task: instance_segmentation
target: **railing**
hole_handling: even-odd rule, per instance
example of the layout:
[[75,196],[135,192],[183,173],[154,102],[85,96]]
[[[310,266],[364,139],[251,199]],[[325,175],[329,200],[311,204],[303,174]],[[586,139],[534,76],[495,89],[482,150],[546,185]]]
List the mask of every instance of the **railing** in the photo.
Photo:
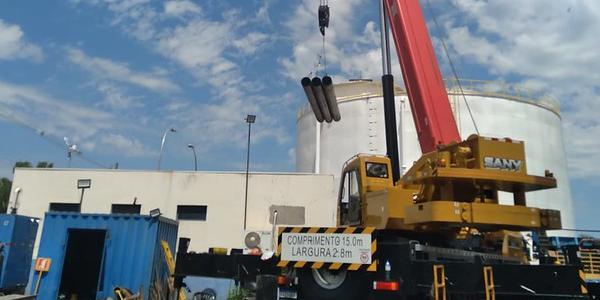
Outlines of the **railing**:
[[[460,79],[460,85],[465,95],[471,96],[494,97],[514,100],[539,106],[549,110],[560,116],[560,106],[559,101],[542,91],[529,88],[522,85],[508,83],[500,81],[492,81],[465,79]],[[375,97],[383,97],[382,93],[379,91],[375,92],[367,92],[360,94],[346,96],[336,98],[340,102]],[[448,91],[449,96],[460,96],[461,94],[457,79],[444,79],[445,85]],[[297,116],[298,118],[311,110],[308,103],[304,103],[299,110]],[[396,86],[395,90],[396,96],[406,94],[406,92],[402,87]],[[371,82],[368,84],[376,84],[380,85],[380,82]]]
[[583,266],[583,270],[587,279],[593,279],[595,280],[600,279],[600,252],[597,250],[580,249],[579,253],[579,257],[581,262]]
[[[498,81],[473,80],[467,79],[460,79],[460,85],[466,95],[475,95],[513,99],[519,101],[529,103],[543,107],[552,111],[558,115],[560,115],[560,105],[558,101],[544,92],[526,87],[522,85],[514,84]],[[444,81],[449,94],[452,95],[460,95],[460,89],[456,79],[445,79]]]

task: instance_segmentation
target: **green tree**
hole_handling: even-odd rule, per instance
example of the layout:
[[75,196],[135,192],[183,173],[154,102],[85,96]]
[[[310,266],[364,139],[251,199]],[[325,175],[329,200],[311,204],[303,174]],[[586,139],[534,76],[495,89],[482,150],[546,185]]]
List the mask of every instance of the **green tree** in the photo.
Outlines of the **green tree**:
[[37,163],[36,168],[53,168],[53,163],[50,163],[46,161],[41,161]]
[[7,178],[1,178],[0,181],[0,213],[4,213],[7,211],[8,203],[12,186],[12,181]]
[[31,162],[27,161],[17,161],[13,167],[13,173],[16,168],[31,168],[32,166]]

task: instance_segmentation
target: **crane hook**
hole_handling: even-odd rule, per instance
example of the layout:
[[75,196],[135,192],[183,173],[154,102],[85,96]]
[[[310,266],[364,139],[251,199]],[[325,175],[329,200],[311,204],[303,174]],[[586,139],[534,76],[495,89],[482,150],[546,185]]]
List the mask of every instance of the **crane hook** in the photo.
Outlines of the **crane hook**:
[[323,3],[319,6],[318,13],[319,28],[322,35],[325,36],[325,28],[330,26],[329,25],[329,19],[330,15],[329,11],[329,7],[327,4]]

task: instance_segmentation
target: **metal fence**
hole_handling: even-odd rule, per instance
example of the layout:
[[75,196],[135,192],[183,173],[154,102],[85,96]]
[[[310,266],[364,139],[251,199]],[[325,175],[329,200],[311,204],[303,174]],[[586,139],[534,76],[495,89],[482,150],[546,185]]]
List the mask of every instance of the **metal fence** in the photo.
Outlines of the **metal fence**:
[[581,261],[585,275],[587,280],[600,280],[600,252],[596,249],[581,249],[579,252],[579,257]]
[[[560,116],[560,104],[558,100],[541,90],[537,90],[529,88],[523,85],[506,83],[501,81],[493,81],[464,79],[460,79],[460,85],[465,95],[470,96],[490,97],[508,99],[527,103],[539,106],[549,110]],[[340,102],[375,97],[382,97],[382,92],[366,92],[361,94],[338,97],[337,101]],[[449,96],[460,96],[461,92],[458,83],[456,79],[443,79],[448,92]],[[299,110],[297,114],[298,118],[311,111],[308,103],[304,103]],[[395,92],[397,96],[407,94],[403,87],[396,86]],[[381,84],[378,82],[369,82],[369,84]]]

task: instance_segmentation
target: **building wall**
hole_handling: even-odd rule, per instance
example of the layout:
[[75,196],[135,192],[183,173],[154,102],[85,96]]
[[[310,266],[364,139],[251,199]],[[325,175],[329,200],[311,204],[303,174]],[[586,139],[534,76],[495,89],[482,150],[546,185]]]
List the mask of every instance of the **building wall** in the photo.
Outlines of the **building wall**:
[[[111,213],[111,204],[132,204],[137,197],[136,203],[141,205],[141,214],[148,214],[151,209],[159,208],[164,217],[176,219],[177,205],[207,205],[206,221],[191,221],[181,220],[179,224],[179,237],[191,237],[190,251],[206,251],[208,247],[243,248],[245,232],[243,228],[244,218],[245,173],[175,172],[134,171],[120,170],[44,169],[16,169],[9,208],[13,205],[16,197],[15,188],[21,188],[18,199],[18,213],[24,215],[38,217],[41,225],[50,202],[79,203],[81,192],[76,187],[78,179],[92,179],[91,188],[86,190],[83,198],[82,213]],[[303,218],[305,224],[312,226],[334,226],[336,210],[333,181],[333,175],[298,174],[251,173],[249,178],[247,224],[247,229],[257,231],[270,231],[272,227],[270,219],[270,206],[280,206],[278,224],[287,224],[288,221],[295,225]],[[37,249],[42,228],[39,228],[34,256],[37,255]],[[304,216],[298,216],[298,207],[304,207]],[[288,208],[292,213],[285,214]]]
[[[508,137],[525,142],[528,174],[543,176],[546,169],[554,173],[559,186],[555,189],[527,193],[528,205],[544,208],[559,209],[562,215],[563,228],[574,228],[574,219],[562,132],[562,126],[557,104],[548,99],[536,100],[524,97],[515,91],[504,91],[496,86],[471,86],[467,84],[465,90],[468,108],[461,94],[451,90],[449,96],[456,121],[463,139],[476,132],[468,110],[470,107],[481,136],[504,138]],[[340,122],[324,123],[320,124],[320,174],[334,174],[336,186],[344,162],[357,153],[386,154],[385,130],[381,84],[377,82],[351,82],[336,85],[335,89],[342,118]],[[421,152],[411,111],[405,91],[397,87],[395,94],[399,139],[399,150],[402,166],[405,171],[421,156]],[[317,128],[315,117],[307,104],[298,111],[297,120],[297,137],[296,166],[298,172],[315,172],[315,165]],[[503,193],[499,198],[502,203],[512,204],[512,197]]]

